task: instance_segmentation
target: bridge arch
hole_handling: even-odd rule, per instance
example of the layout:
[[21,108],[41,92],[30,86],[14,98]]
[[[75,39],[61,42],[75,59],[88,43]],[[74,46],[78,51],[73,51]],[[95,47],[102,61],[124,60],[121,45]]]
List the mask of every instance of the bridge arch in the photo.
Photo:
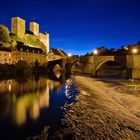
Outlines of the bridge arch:
[[78,70],[80,62],[79,60],[76,60],[71,63],[66,63],[66,69],[68,73],[72,73],[74,71],[72,70],[77,71]]
[[[113,70],[117,72],[118,71],[120,71],[120,73],[124,73],[125,68],[124,67],[122,64],[114,60],[107,60],[100,62],[95,68],[95,74],[98,75],[99,75],[99,69],[100,71],[103,66],[104,64],[104,66],[107,65],[109,66],[106,66],[106,69],[110,69],[108,68],[111,67],[110,70],[112,70],[113,72]],[[108,74],[111,75],[111,74],[114,75],[112,73]],[[105,68],[102,69],[105,70]]]

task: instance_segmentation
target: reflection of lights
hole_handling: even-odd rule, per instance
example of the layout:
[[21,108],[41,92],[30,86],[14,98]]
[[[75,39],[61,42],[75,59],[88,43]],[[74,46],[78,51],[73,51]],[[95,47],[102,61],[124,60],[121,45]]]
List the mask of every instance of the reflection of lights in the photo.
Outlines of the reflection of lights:
[[16,107],[16,111],[14,112],[15,118],[15,122],[16,120],[17,125],[21,125],[25,123],[26,119],[26,109],[24,100],[22,98],[18,100]]
[[98,51],[96,49],[92,52],[96,55],[98,54]]
[[134,53],[135,55],[138,51],[138,49],[134,48],[132,50],[133,55]]
[[68,99],[72,98],[71,97],[71,89],[70,91],[71,85],[72,83],[70,82],[72,82],[71,79],[69,79],[66,81],[65,90],[65,94]]
[[45,93],[41,95],[39,100],[40,104],[40,108],[46,107],[47,109],[49,106],[49,89],[50,88],[46,87]]
[[58,72],[55,72],[55,76],[58,78],[60,78],[61,74],[59,70]]
[[68,53],[68,57],[71,57],[73,55],[70,53]]
[[9,84],[8,89],[10,93],[11,91],[11,84]]
[[51,80],[50,82],[50,89],[53,90],[54,86],[54,84]]
[[9,57],[11,57],[11,54],[9,54]]
[[36,120],[39,116],[40,115],[40,111],[39,106],[37,101],[36,100],[33,104],[33,105],[30,110],[30,115],[32,118],[32,119]]

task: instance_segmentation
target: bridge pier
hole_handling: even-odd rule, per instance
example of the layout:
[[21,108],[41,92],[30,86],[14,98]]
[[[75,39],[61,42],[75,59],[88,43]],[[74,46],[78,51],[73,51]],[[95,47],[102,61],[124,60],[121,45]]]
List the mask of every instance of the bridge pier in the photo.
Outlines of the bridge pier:
[[126,72],[126,77],[129,79],[140,79],[140,69],[130,68],[132,69],[127,69]]
[[126,70],[126,75],[128,78],[135,79],[140,79],[140,55],[127,55],[127,59]]

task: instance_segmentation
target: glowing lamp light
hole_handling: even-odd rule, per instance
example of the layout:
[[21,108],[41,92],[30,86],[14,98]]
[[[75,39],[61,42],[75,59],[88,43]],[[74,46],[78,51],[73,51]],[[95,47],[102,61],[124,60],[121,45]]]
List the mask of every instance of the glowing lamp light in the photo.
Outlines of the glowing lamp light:
[[99,53],[97,52],[99,51],[95,50],[92,52],[96,55]]
[[138,49],[134,48],[132,50],[133,55],[134,53],[135,55],[138,51]]
[[68,53],[68,57],[71,57],[73,55],[70,53]]

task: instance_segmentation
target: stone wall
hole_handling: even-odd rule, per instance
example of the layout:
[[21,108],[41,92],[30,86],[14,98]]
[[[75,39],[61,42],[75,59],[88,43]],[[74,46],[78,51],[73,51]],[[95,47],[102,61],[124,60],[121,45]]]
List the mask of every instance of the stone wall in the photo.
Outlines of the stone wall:
[[132,78],[136,79],[140,79],[140,55],[127,55],[127,75],[128,77],[134,79]]
[[41,42],[43,42],[46,47],[46,51],[48,54],[49,50],[49,34],[47,34],[39,33],[37,36]]

